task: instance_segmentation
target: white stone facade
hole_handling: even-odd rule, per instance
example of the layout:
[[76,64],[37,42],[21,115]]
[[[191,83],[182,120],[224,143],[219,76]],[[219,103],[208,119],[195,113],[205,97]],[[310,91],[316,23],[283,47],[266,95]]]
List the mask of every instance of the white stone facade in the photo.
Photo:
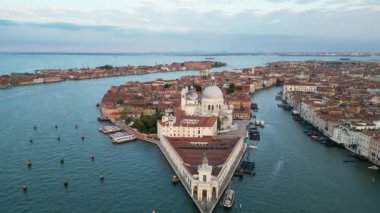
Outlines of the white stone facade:
[[182,89],[181,94],[181,110],[185,111],[186,115],[209,116],[214,116],[218,117],[221,121],[221,129],[227,129],[233,127],[233,106],[226,104],[224,100],[223,93],[220,88],[215,85],[209,86],[204,89],[201,99],[199,99],[198,95],[191,86],[190,90],[186,87]]

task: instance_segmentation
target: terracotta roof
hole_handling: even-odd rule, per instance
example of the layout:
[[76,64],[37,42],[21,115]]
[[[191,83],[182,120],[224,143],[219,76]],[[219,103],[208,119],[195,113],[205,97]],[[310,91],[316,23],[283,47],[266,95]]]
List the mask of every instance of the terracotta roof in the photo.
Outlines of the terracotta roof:
[[[233,136],[212,136],[214,137],[191,138],[181,137],[177,138],[173,138],[167,137],[167,139],[181,158],[187,164],[186,167],[191,174],[197,174],[197,166],[202,164],[202,153],[206,153],[208,160],[209,165],[213,165],[213,170],[212,175],[217,176],[221,170],[223,165],[231,153],[241,137]],[[195,143],[203,142],[208,144],[206,145],[196,145]]]

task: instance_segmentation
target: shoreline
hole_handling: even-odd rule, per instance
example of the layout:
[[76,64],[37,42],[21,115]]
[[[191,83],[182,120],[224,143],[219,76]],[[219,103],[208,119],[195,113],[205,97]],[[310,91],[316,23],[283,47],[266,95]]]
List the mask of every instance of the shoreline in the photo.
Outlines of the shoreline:
[[147,66],[143,65],[137,66],[122,66],[114,67],[111,65],[100,66],[95,68],[81,68],[59,69],[53,69],[35,70],[34,73],[13,73],[0,75],[0,89],[4,89],[12,87],[34,85],[39,84],[54,83],[71,80],[82,80],[102,78],[117,77],[133,75],[141,75],[157,73],[192,71],[198,71],[227,66],[224,62],[206,60],[204,61],[196,61],[174,62],[170,64],[158,64],[154,66]]

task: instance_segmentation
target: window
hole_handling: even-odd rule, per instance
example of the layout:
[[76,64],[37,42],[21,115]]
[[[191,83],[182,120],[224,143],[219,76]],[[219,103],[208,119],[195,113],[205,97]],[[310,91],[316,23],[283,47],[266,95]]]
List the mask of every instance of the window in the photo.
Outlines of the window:
[[203,175],[203,182],[206,182],[207,180],[207,179],[206,175]]

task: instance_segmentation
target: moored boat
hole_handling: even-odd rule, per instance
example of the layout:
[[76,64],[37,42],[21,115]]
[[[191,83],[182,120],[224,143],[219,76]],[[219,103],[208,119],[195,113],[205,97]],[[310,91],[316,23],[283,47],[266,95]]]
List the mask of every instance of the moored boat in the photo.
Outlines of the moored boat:
[[124,136],[113,138],[113,143],[114,143],[118,144],[132,141],[138,138],[136,136],[132,134],[129,134]]
[[226,208],[231,208],[233,206],[234,198],[234,190],[231,189],[227,189],[225,193],[225,195],[223,201],[223,206]]
[[101,128],[100,127],[99,131],[105,134],[113,133],[121,131],[121,128],[117,126],[105,126]]

